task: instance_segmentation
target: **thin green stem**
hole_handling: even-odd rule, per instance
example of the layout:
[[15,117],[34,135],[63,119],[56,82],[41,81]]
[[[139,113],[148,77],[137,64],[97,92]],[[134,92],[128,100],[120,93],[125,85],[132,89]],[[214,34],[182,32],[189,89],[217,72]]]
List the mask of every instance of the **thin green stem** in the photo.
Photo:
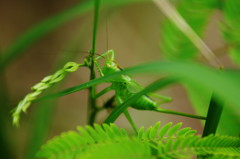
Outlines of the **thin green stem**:
[[[92,47],[91,55],[93,58],[94,59],[96,48],[96,42],[97,34],[98,22],[99,12],[100,4],[100,0],[95,0],[94,9],[94,21],[93,32]],[[93,63],[93,60],[92,61]]]
[[[92,80],[96,78],[96,76],[94,68],[94,63],[96,48],[96,40],[97,34],[98,20],[100,4],[100,0],[95,0],[94,9],[94,21],[93,32],[92,49],[90,53],[90,54],[89,58],[91,63],[89,69],[90,67],[90,80]],[[96,88],[97,87],[93,86],[89,88],[90,94],[89,99],[88,116],[88,123],[89,125],[93,125],[97,114],[96,98],[94,98],[96,93]]]
[[172,110],[157,108],[159,109],[153,110],[155,111],[163,113],[170,114],[178,115],[188,117],[197,119],[206,120],[206,117],[196,115],[190,114],[180,112],[172,111]]

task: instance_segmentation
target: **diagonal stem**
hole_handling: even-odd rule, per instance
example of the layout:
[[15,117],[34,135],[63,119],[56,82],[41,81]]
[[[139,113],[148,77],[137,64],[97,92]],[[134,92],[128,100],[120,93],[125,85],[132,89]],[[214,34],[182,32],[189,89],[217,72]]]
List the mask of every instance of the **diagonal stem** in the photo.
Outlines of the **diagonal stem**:
[[160,10],[177,26],[180,31],[186,35],[190,41],[194,44],[196,48],[198,48],[203,56],[207,59],[210,64],[218,68],[223,68],[223,66],[222,64],[216,56],[209,48],[204,42],[196,33],[187,23],[184,19],[171,4],[168,0],[153,0],[153,1]]

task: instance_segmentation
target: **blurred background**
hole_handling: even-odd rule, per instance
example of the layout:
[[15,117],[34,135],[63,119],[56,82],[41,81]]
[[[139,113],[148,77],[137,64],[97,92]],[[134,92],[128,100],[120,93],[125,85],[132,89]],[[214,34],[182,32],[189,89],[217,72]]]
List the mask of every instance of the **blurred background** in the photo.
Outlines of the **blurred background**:
[[[23,114],[21,119],[19,128],[12,126],[10,112],[25,95],[30,92],[30,88],[44,77],[52,73],[63,66],[65,62],[69,61],[82,62],[87,55],[92,46],[93,11],[86,13],[63,25],[45,36],[29,48],[20,56],[15,59],[4,71],[1,76],[1,122],[1,146],[6,155],[5,158],[12,158],[16,159],[31,158],[28,151],[29,147],[38,147],[35,145],[31,145],[33,140],[43,137],[39,142],[43,142],[62,132],[75,129],[77,125],[85,126],[87,122],[87,116],[88,90],[84,90],[62,97],[55,101],[48,101],[44,103],[36,103],[29,110],[27,114]],[[160,28],[163,20],[165,18],[161,11],[151,2],[144,3],[138,3],[101,10],[97,38],[97,53],[100,54],[110,49],[114,49],[116,53],[116,61],[124,68],[164,58],[160,50],[161,42]],[[54,0],[44,1],[18,0],[0,0],[0,48],[2,52],[20,36],[30,28],[34,26],[43,20],[75,5],[79,4],[79,0],[64,0],[60,1]],[[131,114],[138,127],[143,126],[149,127],[159,121],[163,123],[171,122],[175,123],[182,122],[184,127],[191,127],[197,130],[200,135],[203,128],[200,120],[177,116],[136,110],[129,108]],[[226,49],[217,29],[217,21],[222,20],[222,14],[216,10],[210,19],[209,23],[205,29],[205,41],[211,49],[215,51],[220,59],[226,66],[233,67],[233,65],[225,54]],[[157,93],[173,97],[173,102],[166,104],[162,107],[174,110],[189,113],[196,113],[192,107],[185,89],[179,85],[174,85]],[[89,81],[89,70],[85,68],[80,68],[77,72],[71,73],[64,82],[50,90],[51,93]],[[159,77],[153,75],[148,77],[139,75],[134,77],[141,85],[146,86]],[[116,122],[117,126],[126,128],[130,131],[132,131],[130,126],[123,115]],[[103,111],[97,116],[97,123],[102,123],[109,113],[108,111]],[[98,100],[99,104],[107,101],[112,93],[112,91]],[[41,113],[45,119],[41,121],[39,126],[37,117]],[[102,89],[107,85],[101,85],[98,90]],[[199,60],[205,62],[200,56]],[[46,122],[50,119],[50,123]],[[38,130],[42,134],[37,133]],[[100,62],[103,64],[104,60]]]

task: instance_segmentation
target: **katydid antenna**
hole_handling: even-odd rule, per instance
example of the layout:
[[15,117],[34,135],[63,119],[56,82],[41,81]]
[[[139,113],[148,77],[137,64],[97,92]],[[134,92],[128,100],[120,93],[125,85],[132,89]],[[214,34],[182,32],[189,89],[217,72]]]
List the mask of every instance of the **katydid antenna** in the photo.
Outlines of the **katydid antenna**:
[[106,27],[106,31],[105,29],[106,33],[106,49],[109,50],[109,46],[108,45],[109,41],[107,40],[109,40],[108,27],[108,20],[109,16],[108,18],[109,11],[107,11],[106,16],[106,25],[105,23]]

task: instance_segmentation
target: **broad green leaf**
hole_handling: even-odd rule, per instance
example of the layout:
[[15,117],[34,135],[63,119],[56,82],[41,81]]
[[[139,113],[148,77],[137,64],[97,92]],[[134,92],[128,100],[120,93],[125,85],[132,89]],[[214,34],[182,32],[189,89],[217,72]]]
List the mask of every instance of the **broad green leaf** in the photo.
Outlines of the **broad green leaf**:
[[184,86],[188,94],[188,96],[191,102],[193,107],[198,114],[206,116],[207,115],[208,107],[212,93],[212,90],[208,90],[201,87],[201,85],[197,85],[189,81],[189,82],[184,84],[183,86]]
[[218,128],[217,131],[218,134],[227,135],[235,136],[239,136],[240,134],[240,119],[239,114],[236,114],[238,113],[230,110],[228,105],[227,105],[225,106],[224,106],[221,118],[219,122]]

